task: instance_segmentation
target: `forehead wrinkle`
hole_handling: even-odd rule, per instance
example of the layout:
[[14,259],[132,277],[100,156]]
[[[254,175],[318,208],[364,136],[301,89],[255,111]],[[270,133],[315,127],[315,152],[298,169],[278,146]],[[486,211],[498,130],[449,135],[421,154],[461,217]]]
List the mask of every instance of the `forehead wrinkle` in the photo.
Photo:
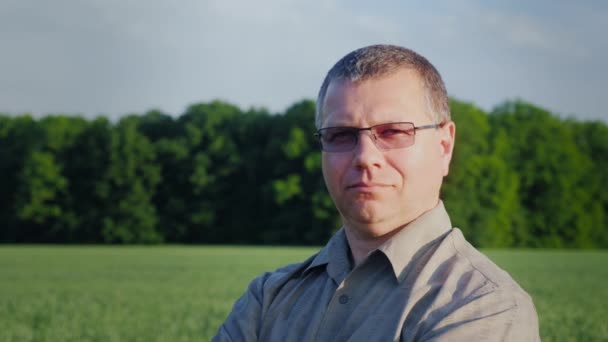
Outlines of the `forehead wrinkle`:
[[[329,124],[322,128],[332,127],[345,127],[362,128],[366,128],[389,123],[410,122],[414,122],[410,119],[406,119],[401,117],[401,113],[390,113],[386,114],[375,114],[372,119],[368,117],[370,116],[359,117],[359,120],[339,119],[334,121],[328,120],[325,122]],[[367,124],[364,126],[356,123],[353,121],[363,121]],[[370,119],[368,120],[362,120],[364,119]]]

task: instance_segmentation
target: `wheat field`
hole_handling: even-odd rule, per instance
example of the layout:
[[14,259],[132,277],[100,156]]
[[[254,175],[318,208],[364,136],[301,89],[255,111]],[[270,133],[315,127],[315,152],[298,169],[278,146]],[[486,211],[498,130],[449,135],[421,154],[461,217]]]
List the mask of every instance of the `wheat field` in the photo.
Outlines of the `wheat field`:
[[[0,341],[209,341],[225,318],[234,302],[245,290],[250,280],[263,271],[272,270],[282,265],[303,260],[319,248],[214,246],[113,246],[0,246]],[[515,277],[532,296],[539,314],[542,341],[608,341],[608,271],[608,251],[522,250],[483,250],[486,254]]]

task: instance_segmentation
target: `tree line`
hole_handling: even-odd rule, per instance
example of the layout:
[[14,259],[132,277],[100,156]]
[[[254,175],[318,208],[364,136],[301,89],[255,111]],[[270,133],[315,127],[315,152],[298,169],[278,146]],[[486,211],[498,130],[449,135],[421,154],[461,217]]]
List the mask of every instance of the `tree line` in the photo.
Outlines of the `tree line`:
[[[89,120],[68,115],[49,115],[36,120],[28,115],[12,116],[0,114],[0,243],[102,243],[121,244],[144,243],[290,244],[321,245],[340,227],[339,217],[325,188],[320,169],[320,155],[314,135],[314,101],[304,100],[277,114],[258,108],[243,110],[229,103],[217,101],[192,105],[177,118],[158,111],[126,116],[114,123],[103,117]],[[508,101],[488,113],[469,103],[451,100],[452,115],[457,127],[456,149],[449,176],[445,180],[441,195],[453,221],[475,245],[485,247],[608,248],[608,192],[603,188],[608,182],[608,127],[605,123],[562,119],[546,110],[522,101]]]

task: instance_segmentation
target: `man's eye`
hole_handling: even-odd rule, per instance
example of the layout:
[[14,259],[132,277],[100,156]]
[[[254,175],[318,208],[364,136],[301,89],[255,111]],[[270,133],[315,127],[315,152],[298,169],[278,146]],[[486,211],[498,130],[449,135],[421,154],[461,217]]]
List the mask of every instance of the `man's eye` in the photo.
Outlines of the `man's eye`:
[[393,137],[397,136],[408,135],[408,132],[404,130],[400,129],[385,129],[379,132],[378,131],[379,136],[384,137]]
[[352,140],[353,136],[353,132],[348,130],[343,130],[345,131],[331,132],[333,133],[327,135],[327,141],[333,143],[337,143],[348,142]]

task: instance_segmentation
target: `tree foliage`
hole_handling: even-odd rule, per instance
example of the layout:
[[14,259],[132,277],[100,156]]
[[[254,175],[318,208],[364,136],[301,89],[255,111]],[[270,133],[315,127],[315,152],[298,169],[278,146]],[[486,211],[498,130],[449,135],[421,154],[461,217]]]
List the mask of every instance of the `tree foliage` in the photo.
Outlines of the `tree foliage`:
[[[0,242],[122,243],[222,243],[323,244],[340,225],[339,217],[323,184],[320,153],[314,138],[314,102],[306,100],[294,104],[283,113],[271,114],[264,109],[251,108],[245,111],[231,104],[219,101],[191,105],[177,119],[158,110],[125,117],[113,123],[102,117],[92,120],[58,115],[35,119],[29,116],[0,115]],[[535,247],[608,248],[608,192],[603,189],[608,180],[608,126],[601,122],[581,122],[571,119],[562,119],[539,107],[520,101],[505,102],[488,114],[472,104],[451,100],[452,115],[457,127],[457,141],[451,169],[442,189],[442,196],[453,221],[475,245],[487,247]]]

